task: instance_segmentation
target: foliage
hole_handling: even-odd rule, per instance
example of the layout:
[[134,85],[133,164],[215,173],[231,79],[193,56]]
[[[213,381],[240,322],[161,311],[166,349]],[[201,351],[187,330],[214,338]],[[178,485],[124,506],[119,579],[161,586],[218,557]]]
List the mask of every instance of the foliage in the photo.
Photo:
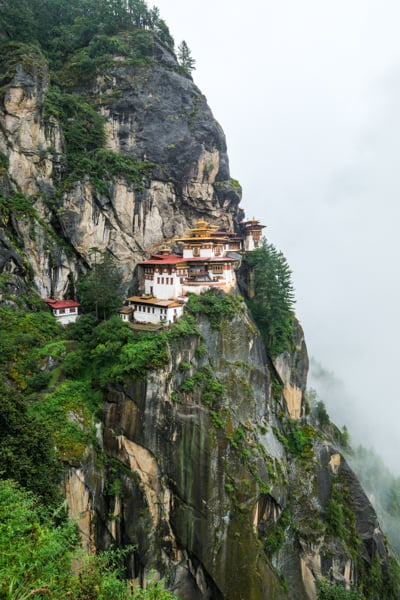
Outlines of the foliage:
[[[0,598],[15,600],[24,600],[33,596],[55,600],[63,600],[67,597],[73,600],[126,600],[132,597],[127,588],[127,584],[124,578],[124,559],[130,548],[110,549],[95,556],[86,556],[78,547],[78,531],[73,521],[66,519],[62,510],[52,513],[39,504],[36,497],[10,480],[0,481]],[[75,568],[80,562],[79,573]]]
[[2,381],[0,385],[0,436],[1,440],[0,451],[0,478],[12,478],[28,489],[39,495],[46,503],[51,504],[59,500],[57,484],[61,477],[61,466],[54,448],[54,442],[52,436],[52,429],[41,419],[29,413],[26,404],[18,393],[6,382]]
[[59,88],[53,86],[47,94],[45,102],[45,113],[48,119],[53,116],[59,119],[62,125],[66,143],[68,169],[66,175],[64,186],[83,178],[88,177],[93,186],[101,193],[109,194],[108,182],[121,178],[134,186],[136,190],[142,189],[146,178],[152,171],[154,164],[147,161],[139,161],[134,157],[128,156],[108,150],[103,147],[105,142],[104,119],[83,96],[75,93],[62,93]]
[[315,435],[314,429],[309,425],[302,425],[298,420],[289,419],[285,424],[285,433],[283,434],[276,428],[274,428],[274,432],[286,449],[292,456],[307,459],[311,458],[312,454],[312,446]]
[[55,443],[62,459],[71,462],[81,458],[86,447],[91,442],[91,435],[92,415],[95,415],[99,407],[102,395],[91,388],[90,381],[72,380],[66,379],[57,386],[55,390],[47,394],[37,402],[30,404],[30,411],[34,416],[39,417],[41,422],[45,424],[49,430],[52,428]]
[[65,591],[69,586],[72,552],[77,541],[76,530],[72,523],[64,520],[56,525],[49,512],[38,506],[35,496],[19,487],[14,481],[0,481],[0,598],[23,599],[30,596],[42,594],[52,598],[65,598]]
[[364,598],[358,591],[352,590],[346,590],[343,586],[331,584],[324,580],[317,581],[318,600],[363,600]]
[[338,501],[333,498],[330,498],[327,503],[325,510],[325,518],[327,525],[327,533],[333,536],[341,538],[345,537],[346,533],[344,525],[344,518],[342,506]]
[[142,333],[140,333],[122,348],[119,361],[114,373],[118,375],[141,377],[150,369],[157,369],[167,364],[168,358],[168,353],[165,336]]
[[112,36],[121,31],[134,32],[139,29],[151,32],[173,50],[174,42],[166,24],[161,18],[157,8],[149,9],[143,0],[73,0],[29,0],[20,0],[16,3],[9,0],[3,0],[0,5],[0,32],[9,39],[21,41],[34,41],[44,49],[55,66],[65,63],[68,58],[79,49],[87,47],[98,36]]
[[54,86],[47,92],[44,107],[46,117],[55,116],[60,120],[62,125],[66,143],[68,160],[71,169],[78,169],[81,156],[99,148],[103,147],[105,141],[104,124],[104,118],[96,112],[94,108],[81,96],[75,93],[68,93],[62,92],[58,87]]
[[330,420],[329,415],[326,409],[326,407],[323,401],[319,400],[316,404],[315,409],[315,415],[318,421],[321,426],[329,425],[330,424]]
[[287,531],[291,524],[291,518],[289,509],[285,508],[282,512],[277,523],[274,526],[266,535],[263,540],[265,552],[270,556],[277,552],[284,542],[286,537]]
[[177,600],[177,597],[171,592],[165,589],[164,582],[162,580],[155,582],[149,582],[145,589],[139,587],[135,589],[133,596],[133,600]]
[[178,61],[183,70],[187,73],[189,73],[195,69],[195,61],[192,57],[191,52],[186,42],[183,40],[178,47],[177,55]]
[[17,191],[12,191],[6,196],[0,192],[0,212],[5,216],[7,220],[11,217],[24,221],[27,220],[37,218],[37,212],[33,205],[33,199]]
[[125,559],[131,548],[129,547],[122,547],[117,549],[111,548],[94,556],[86,556],[82,567],[77,577],[73,576],[70,586],[70,594],[78,600],[125,600],[132,598],[125,577]]
[[[38,78],[40,80],[44,73],[43,68],[46,65],[45,60],[38,48],[31,44],[11,41],[2,45],[0,55],[0,89],[2,96],[8,84],[14,79],[17,67],[20,63],[27,73]],[[1,3],[0,10],[1,12]]]
[[240,299],[234,294],[228,295],[217,289],[211,289],[199,295],[190,294],[187,309],[189,313],[194,315],[201,314],[205,314],[209,320],[213,329],[219,330],[224,322],[232,320],[240,309]]
[[273,245],[266,242],[264,238],[260,247],[247,254],[245,259],[247,264],[252,270],[254,274],[254,297],[248,299],[247,303],[263,337],[267,352],[273,357],[285,351],[290,349],[292,337],[294,293],[291,278],[291,272],[287,262],[282,253],[277,251]]
[[[94,264],[91,270],[78,282],[77,289],[79,301],[82,303],[85,312],[90,312],[95,314],[96,320],[100,317],[105,320],[117,311],[122,304],[122,275],[109,254],[100,252],[97,248],[91,248],[94,259]],[[96,259],[98,254],[100,255],[100,260]]]
[[23,313],[11,308],[0,307],[0,323],[2,333],[0,337],[0,439],[0,478],[14,478],[22,485],[36,493],[47,503],[54,503],[59,497],[57,486],[61,473],[61,466],[54,448],[54,441],[52,437],[52,430],[41,418],[29,413],[24,393],[32,391],[32,382],[43,385],[45,376],[41,370],[38,355],[38,348],[60,334],[60,327],[49,312]]

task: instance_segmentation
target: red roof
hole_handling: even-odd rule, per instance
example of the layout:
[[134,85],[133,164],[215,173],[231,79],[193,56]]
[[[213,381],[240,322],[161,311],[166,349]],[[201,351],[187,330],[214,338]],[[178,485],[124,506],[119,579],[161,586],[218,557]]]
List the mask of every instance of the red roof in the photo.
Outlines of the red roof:
[[142,261],[138,264],[143,265],[168,265],[182,263],[188,261],[179,255],[153,255],[151,259],[144,261]]
[[47,298],[43,300],[53,309],[60,309],[74,307],[78,307],[81,305],[77,302],[72,300],[56,300]]

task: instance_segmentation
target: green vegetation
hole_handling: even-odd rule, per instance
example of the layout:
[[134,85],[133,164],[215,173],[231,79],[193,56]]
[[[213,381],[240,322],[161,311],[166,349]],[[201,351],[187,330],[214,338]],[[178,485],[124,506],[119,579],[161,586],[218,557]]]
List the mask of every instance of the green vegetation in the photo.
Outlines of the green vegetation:
[[315,430],[309,424],[302,424],[298,420],[288,419],[284,422],[283,434],[275,427],[273,429],[275,434],[284,446],[287,451],[294,457],[310,460],[314,455],[312,449],[313,442],[315,437]]
[[64,358],[64,367],[67,374],[76,382],[77,378],[84,383],[90,380],[94,390],[105,388],[109,382],[124,382],[128,377],[142,379],[149,370],[161,368],[169,362],[168,344],[173,344],[181,335],[198,334],[193,321],[190,317],[184,317],[167,329],[158,333],[152,332],[133,331],[116,315],[96,326],[93,315],[84,315],[75,323],[69,325],[65,334],[76,342]]
[[214,410],[219,408],[220,402],[225,392],[225,388],[216,378],[211,368],[207,365],[199,369],[194,373],[183,380],[179,389],[180,394],[184,394],[193,393],[194,398],[203,403],[213,410],[214,417],[211,418],[213,422],[217,422],[217,414]]
[[318,600],[364,600],[364,596],[362,596],[359,592],[352,590],[346,590],[343,586],[335,585],[331,584],[324,580],[317,581]]
[[189,73],[195,69],[195,61],[192,56],[189,48],[186,42],[183,40],[178,47],[177,55],[178,61],[180,65],[184,72]]
[[3,216],[3,223],[6,223],[11,217],[16,219],[25,221],[37,218],[37,212],[32,204],[34,200],[17,191],[12,191],[6,198],[0,191],[0,212]]
[[[2,480],[0,484],[0,598],[12,600],[21,600],[33,597],[63,600],[67,597],[73,600],[93,599],[100,600],[125,600],[132,598],[124,578],[124,556],[129,549],[123,549],[118,551],[110,550],[96,556],[86,557],[79,548],[79,537],[75,524],[66,518],[61,509],[56,512],[52,512],[40,505],[37,498],[10,480]],[[78,573],[75,565],[79,562],[81,566]],[[174,596],[165,596],[166,600]]]
[[[122,179],[136,191],[143,189],[155,165],[132,156],[123,155],[104,148],[106,138],[104,128],[105,119],[98,112],[97,99],[84,92],[98,73],[103,74],[107,66],[112,64],[116,56],[131,64],[145,65],[155,61],[155,38],[173,50],[174,42],[156,6],[150,9],[144,0],[20,0],[16,3],[11,0],[3,0],[0,5],[0,100],[14,77],[19,63],[34,81],[40,81],[47,77],[47,66],[50,66],[50,85],[43,102],[43,112],[51,128],[55,117],[61,125],[66,152],[57,156],[56,194],[45,199],[49,207],[54,210],[60,195],[77,181],[89,181],[97,193],[109,197],[112,183]],[[37,215],[34,206],[35,197],[27,197],[20,193],[13,182],[7,181],[0,193],[0,210],[3,222],[13,218],[36,221]],[[6,178],[7,159],[3,154],[0,158],[0,178]],[[41,149],[40,159],[56,154],[56,149],[50,147]]]
[[61,122],[66,143],[66,157],[68,168],[65,173],[63,185],[65,187],[78,180],[88,177],[94,188],[100,193],[109,195],[109,184],[118,178],[122,178],[137,190],[142,189],[146,178],[151,174],[154,164],[147,161],[139,161],[135,157],[127,156],[108,150],[104,148],[105,138],[104,126],[105,120],[83,96],[78,94],[61,92],[59,88],[53,86],[47,94],[44,107],[48,119],[53,115]]
[[355,560],[358,557],[361,540],[357,531],[353,496],[346,482],[342,477],[339,477],[332,482],[332,487],[331,496],[325,508],[325,520],[327,527],[327,534],[339,538],[343,540]]
[[254,274],[254,296],[248,299],[247,303],[255,321],[263,337],[268,354],[273,357],[291,348],[292,342],[292,333],[294,314],[293,310],[294,298],[293,286],[291,280],[291,272],[287,262],[282,253],[277,251],[273,245],[268,243],[263,239],[261,246],[246,255],[245,261]]
[[209,320],[213,329],[219,330],[224,322],[232,320],[241,308],[241,298],[234,294],[227,294],[217,289],[211,289],[198,296],[193,294],[190,295],[187,307],[187,311],[191,314],[195,315],[200,314],[205,314]]
[[111,2],[107,0],[30,0],[20,0],[17,4],[8,0],[4,0],[1,5],[1,33],[10,39],[25,42],[33,42],[42,47],[55,66],[65,63],[69,57],[84,48],[89,48],[87,55],[98,54],[100,49],[104,51],[100,44],[104,36],[114,36],[123,31],[135,32],[139,30],[154,34],[173,50],[174,42],[165,23],[160,17],[159,11],[156,7],[149,9],[143,0],[115,0]]
[[113,315],[121,306],[123,302],[122,283],[123,281],[121,271],[116,267],[112,258],[109,254],[101,252],[96,248],[91,248],[91,255],[94,256],[94,263],[92,268],[78,283],[77,287],[78,299],[82,303],[85,313],[91,313],[95,315],[97,322],[101,316],[104,321]]
[[133,595],[132,600],[177,600],[177,597],[171,592],[165,589],[164,582],[162,581],[150,582],[147,584],[146,589],[136,588]]
[[32,413],[25,399],[32,389],[32,381],[36,387],[43,376],[37,357],[38,348],[60,334],[60,327],[48,312],[22,313],[17,310],[2,306],[0,313],[1,334],[0,339],[0,435],[1,439],[0,450],[0,478],[13,478],[28,489],[38,495],[49,505],[59,500],[57,483],[61,474],[61,466],[54,448],[51,429],[40,417]]
[[286,538],[287,532],[291,524],[291,517],[289,509],[285,508],[279,518],[277,522],[271,530],[264,536],[263,540],[264,549],[267,554],[271,556],[279,550]]
[[63,598],[63,590],[68,589],[71,572],[72,552],[78,539],[74,525],[64,520],[56,527],[50,513],[42,508],[38,508],[36,497],[17,486],[13,481],[0,481],[0,598],[17,598],[28,597],[29,592],[36,590],[36,594],[45,593],[52,598]]
[[[71,599],[93,598],[107,600],[131,598],[127,592],[124,577],[124,549],[120,552],[110,551],[95,557],[85,557],[77,547],[78,538],[75,527],[57,507],[61,502],[58,486],[62,473],[62,462],[79,465],[87,448],[96,443],[94,426],[99,417],[103,401],[102,389],[112,381],[123,381],[127,378],[142,378],[148,370],[161,367],[168,362],[168,344],[174,345],[181,335],[199,335],[190,315],[159,334],[135,333],[117,316],[97,324],[94,315],[86,314],[63,330],[47,310],[23,314],[14,308],[0,307],[0,322],[2,333],[0,337],[0,559],[0,598],[20,599],[34,595],[57,599],[65,598],[65,591]],[[152,582],[146,590],[135,590],[133,598],[175,598],[159,583]],[[220,390],[209,374],[202,375],[202,393],[206,402],[211,402]],[[112,474],[107,494],[121,494],[120,463],[109,470]],[[82,566],[79,576],[70,566],[78,561]]]

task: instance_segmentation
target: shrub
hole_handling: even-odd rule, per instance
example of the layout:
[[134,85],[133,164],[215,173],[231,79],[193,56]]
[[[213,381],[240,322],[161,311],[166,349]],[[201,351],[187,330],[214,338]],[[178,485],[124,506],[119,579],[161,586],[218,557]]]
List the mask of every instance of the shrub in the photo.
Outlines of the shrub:
[[343,586],[331,584],[324,580],[319,580],[321,581],[317,581],[317,586],[318,600],[364,600],[362,594],[357,591],[353,590],[346,590]]
[[325,511],[325,518],[327,525],[327,533],[333,536],[338,537],[344,537],[346,533],[344,526],[344,517],[342,507],[334,498],[330,498],[326,506]]
[[219,330],[224,321],[233,319],[238,310],[240,303],[236,295],[228,295],[217,289],[211,289],[198,296],[191,293],[187,307],[188,312],[194,315],[200,314],[204,314],[209,318],[212,329]]

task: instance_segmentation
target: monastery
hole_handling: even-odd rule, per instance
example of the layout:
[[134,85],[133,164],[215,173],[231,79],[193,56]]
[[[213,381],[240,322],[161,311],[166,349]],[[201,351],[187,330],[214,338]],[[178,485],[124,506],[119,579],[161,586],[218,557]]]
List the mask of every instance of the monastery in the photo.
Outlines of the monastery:
[[48,306],[60,324],[63,325],[76,321],[79,315],[78,312],[80,305],[79,303],[72,300],[57,300],[49,298],[45,298],[44,301]]
[[229,231],[221,230],[203,220],[199,220],[196,226],[183,237],[173,240],[183,245],[182,254],[172,254],[167,247],[162,248],[159,254],[152,255],[150,259],[137,264],[144,289],[142,295],[128,298],[127,305],[120,309],[119,314],[123,321],[154,324],[175,322],[182,315],[188,292],[198,294],[212,288],[219,288],[226,292],[232,291],[236,284],[236,271],[240,264],[242,252],[254,250],[259,245],[264,227],[255,218],[241,223],[241,235]]

